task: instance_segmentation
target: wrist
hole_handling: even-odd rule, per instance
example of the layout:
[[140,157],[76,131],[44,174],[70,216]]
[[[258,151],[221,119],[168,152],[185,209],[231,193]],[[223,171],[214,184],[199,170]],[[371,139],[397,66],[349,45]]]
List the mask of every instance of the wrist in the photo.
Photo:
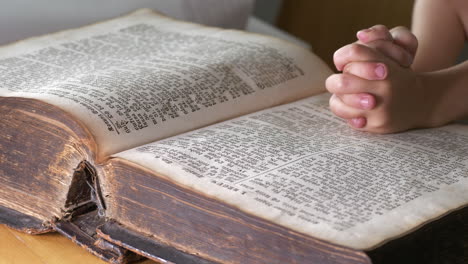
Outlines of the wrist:
[[430,72],[417,74],[417,79],[423,90],[424,98],[422,101],[423,107],[427,110],[424,127],[434,127],[443,125],[456,120],[466,118],[468,115],[468,80],[467,76],[468,64],[464,65],[460,65],[439,71]]
[[415,83],[416,91],[420,100],[416,101],[421,105],[417,106],[419,114],[417,127],[434,127],[439,126],[443,124],[445,118],[441,109],[441,101],[440,103],[441,95],[440,95],[442,89],[438,89],[438,85],[435,85],[434,81],[438,78],[431,73],[415,73]]

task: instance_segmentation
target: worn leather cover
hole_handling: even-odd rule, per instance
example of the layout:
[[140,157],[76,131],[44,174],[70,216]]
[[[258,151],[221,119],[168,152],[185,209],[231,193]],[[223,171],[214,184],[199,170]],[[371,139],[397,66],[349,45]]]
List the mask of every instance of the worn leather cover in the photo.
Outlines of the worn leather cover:
[[[468,207],[465,207],[451,213],[414,231],[371,250],[365,252],[369,257],[373,264],[466,264],[468,263]],[[97,232],[100,237],[154,260],[159,260],[172,261],[169,263],[206,264],[214,263],[183,252],[178,251],[166,245],[159,243],[150,237],[140,234],[125,227],[114,221],[109,221],[99,227]],[[353,263],[361,263],[357,258],[352,264]],[[335,263],[331,259],[327,263]]]
[[0,206],[0,224],[2,224],[25,233],[32,234],[38,234],[45,233],[53,231],[53,229],[51,225],[44,222],[34,217],[20,213],[12,209]]
[[402,264],[468,264],[468,207],[464,207],[449,214],[435,221],[429,223],[397,239],[388,242],[375,249],[366,252],[374,264],[391,264],[395,263]]
[[124,264],[133,262],[142,259],[143,257],[103,239],[97,236],[96,231],[98,226],[104,224],[104,218],[98,217],[96,209],[87,213],[79,216],[72,220],[64,220],[53,223],[45,223],[38,219],[18,212],[12,209],[0,206],[0,223],[19,231],[35,235],[45,233],[57,231],[73,241],[75,243],[84,248],[91,253],[110,263],[119,264]]
[[82,215],[81,215],[70,221],[61,221],[54,223],[54,229],[65,236],[69,238],[74,242],[100,258],[111,263],[120,264],[129,263],[143,258],[134,253],[112,243],[99,238],[96,233],[97,228],[105,222],[104,218],[98,216],[97,211],[95,210]]
[[200,257],[179,251],[167,245],[165,245],[151,238],[130,230],[120,225],[114,221],[109,221],[98,228],[97,232],[99,236],[118,245],[125,247],[146,257],[159,262],[168,263],[199,264],[214,264],[214,262],[200,258]]

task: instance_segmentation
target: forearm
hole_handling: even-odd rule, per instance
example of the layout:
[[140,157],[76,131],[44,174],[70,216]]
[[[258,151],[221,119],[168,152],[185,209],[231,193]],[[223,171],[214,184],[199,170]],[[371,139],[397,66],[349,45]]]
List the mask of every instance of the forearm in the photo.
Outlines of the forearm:
[[428,72],[447,68],[454,65],[465,43],[465,31],[460,18],[457,8],[460,4],[455,4],[455,1],[447,0],[417,0],[414,7],[412,26],[412,30],[418,39],[419,45],[412,68],[418,72]]
[[427,92],[428,99],[426,103],[433,104],[429,117],[430,126],[436,126],[444,124],[451,121],[468,118],[468,61],[443,70],[425,73],[420,73],[422,86]]

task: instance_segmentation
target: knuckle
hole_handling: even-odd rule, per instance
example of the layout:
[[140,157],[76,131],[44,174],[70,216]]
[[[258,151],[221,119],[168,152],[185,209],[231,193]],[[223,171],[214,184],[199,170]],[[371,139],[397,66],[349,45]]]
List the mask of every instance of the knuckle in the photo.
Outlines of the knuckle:
[[368,132],[379,134],[386,134],[395,132],[395,127],[396,129],[397,125],[395,121],[390,114],[389,109],[381,109],[377,111],[374,111],[371,116],[372,117],[368,117],[368,124],[366,128]]
[[386,130],[389,125],[389,121],[386,115],[383,115],[376,121],[374,125],[374,129],[382,130]]
[[397,26],[393,28],[392,27],[391,31],[408,31],[408,32],[410,31],[407,27],[403,26]]
[[348,52],[351,57],[360,57],[363,52],[363,46],[359,44],[355,43],[351,44],[350,44],[348,48]]
[[354,67],[352,66],[356,63],[352,62],[348,62],[344,67],[342,72],[344,73],[348,73],[352,72],[352,71]]
[[398,126],[398,119],[396,119],[394,115],[392,115],[390,110],[388,107],[384,107],[378,110],[373,117],[372,128],[379,133],[385,134],[395,132],[395,130]]
[[[333,76],[334,75],[330,76],[326,79],[325,84],[326,89],[331,93],[333,93]],[[330,100],[331,102],[331,97]]]
[[387,40],[381,39],[380,39],[373,41],[369,46],[373,48],[378,50],[384,48],[388,47],[389,46],[393,44]]
[[336,64],[337,60],[338,59],[341,52],[342,48],[341,48],[337,50],[333,53],[333,59]]
[[375,70],[377,63],[371,62],[364,62],[354,65],[352,66],[354,67],[350,67],[347,73],[351,74],[360,78],[364,80],[374,80],[376,75]]
[[341,75],[337,76],[336,85],[336,89],[341,92],[344,92],[349,85],[349,80],[346,74],[339,74]]
[[337,93],[341,92],[343,84],[343,79],[342,75],[344,74],[335,74],[327,78],[325,85],[327,90],[332,93]]
[[407,28],[403,26],[399,26],[394,28],[390,31],[393,37],[398,40],[403,41],[405,46],[409,46],[410,49],[416,49],[418,45],[418,41],[416,36]]
[[331,96],[329,103],[329,107],[332,112],[333,112],[336,116],[338,111],[337,110],[338,107],[336,102],[334,98],[332,97]]
[[341,106],[336,99],[337,98],[331,98],[330,101],[330,110],[337,116],[343,118],[345,118],[346,115],[345,112]]
[[335,107],[333,113],[337,116],[341,118],[346,119],[347,117],[345,110],[344,112],[343,109],[340,107]]
[[343,56],[344,55],[347,53],[347,49],[349,48],[350,44],[346,45],[340,48],[334,52],[333,57],[336,63],[336,60],[340,60]]
[[405,48],[395,45],[392,43],[379,43],[379,44],[375,46],[378,51],[388,56],[392,59],[397,63],[401,65],[406,67],[410,65],[411,65],[413,58],[411,54]]
[[388,29],[385,25],[379,24],[372,27],[375,29],[381,31],[388,31]]
[[400,54],[402,67],[403,66],[408,67],[412,64],[413,60],[413,57],[408,51],[401,49],[399,50]]
[[410,59],[410,56],[407,51],[401,48],[396,48],[395,47],[394,52],[396,58],[400,63],[401,64],[407,65]]
[[370,128],[376,133],[382,134],[389,133],[391,129],[391,124],[389,119],[388,116],[384,115],[382,116],[381,116],[375,120]]

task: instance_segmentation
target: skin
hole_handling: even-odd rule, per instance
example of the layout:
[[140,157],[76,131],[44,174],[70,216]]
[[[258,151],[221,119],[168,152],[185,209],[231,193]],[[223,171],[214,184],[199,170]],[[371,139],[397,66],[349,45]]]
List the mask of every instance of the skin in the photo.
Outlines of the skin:
[[415,128],[440,126],[452,121],[468,117],[468,62],[455,65],[456,58],[463,47],[468,30],[468,0],[418,0],[415,5],[413,20],[413,33],[401,26],[390,30],[381,25],[357,32],[358,41],[335,51],[334,60],[337,69],[343,73],[330,76],[326,82],[327,89],[333,94],[330,100],[330,109],[338,116],[347,120],[351,127],[358,130],[376,133],[393,133]]

